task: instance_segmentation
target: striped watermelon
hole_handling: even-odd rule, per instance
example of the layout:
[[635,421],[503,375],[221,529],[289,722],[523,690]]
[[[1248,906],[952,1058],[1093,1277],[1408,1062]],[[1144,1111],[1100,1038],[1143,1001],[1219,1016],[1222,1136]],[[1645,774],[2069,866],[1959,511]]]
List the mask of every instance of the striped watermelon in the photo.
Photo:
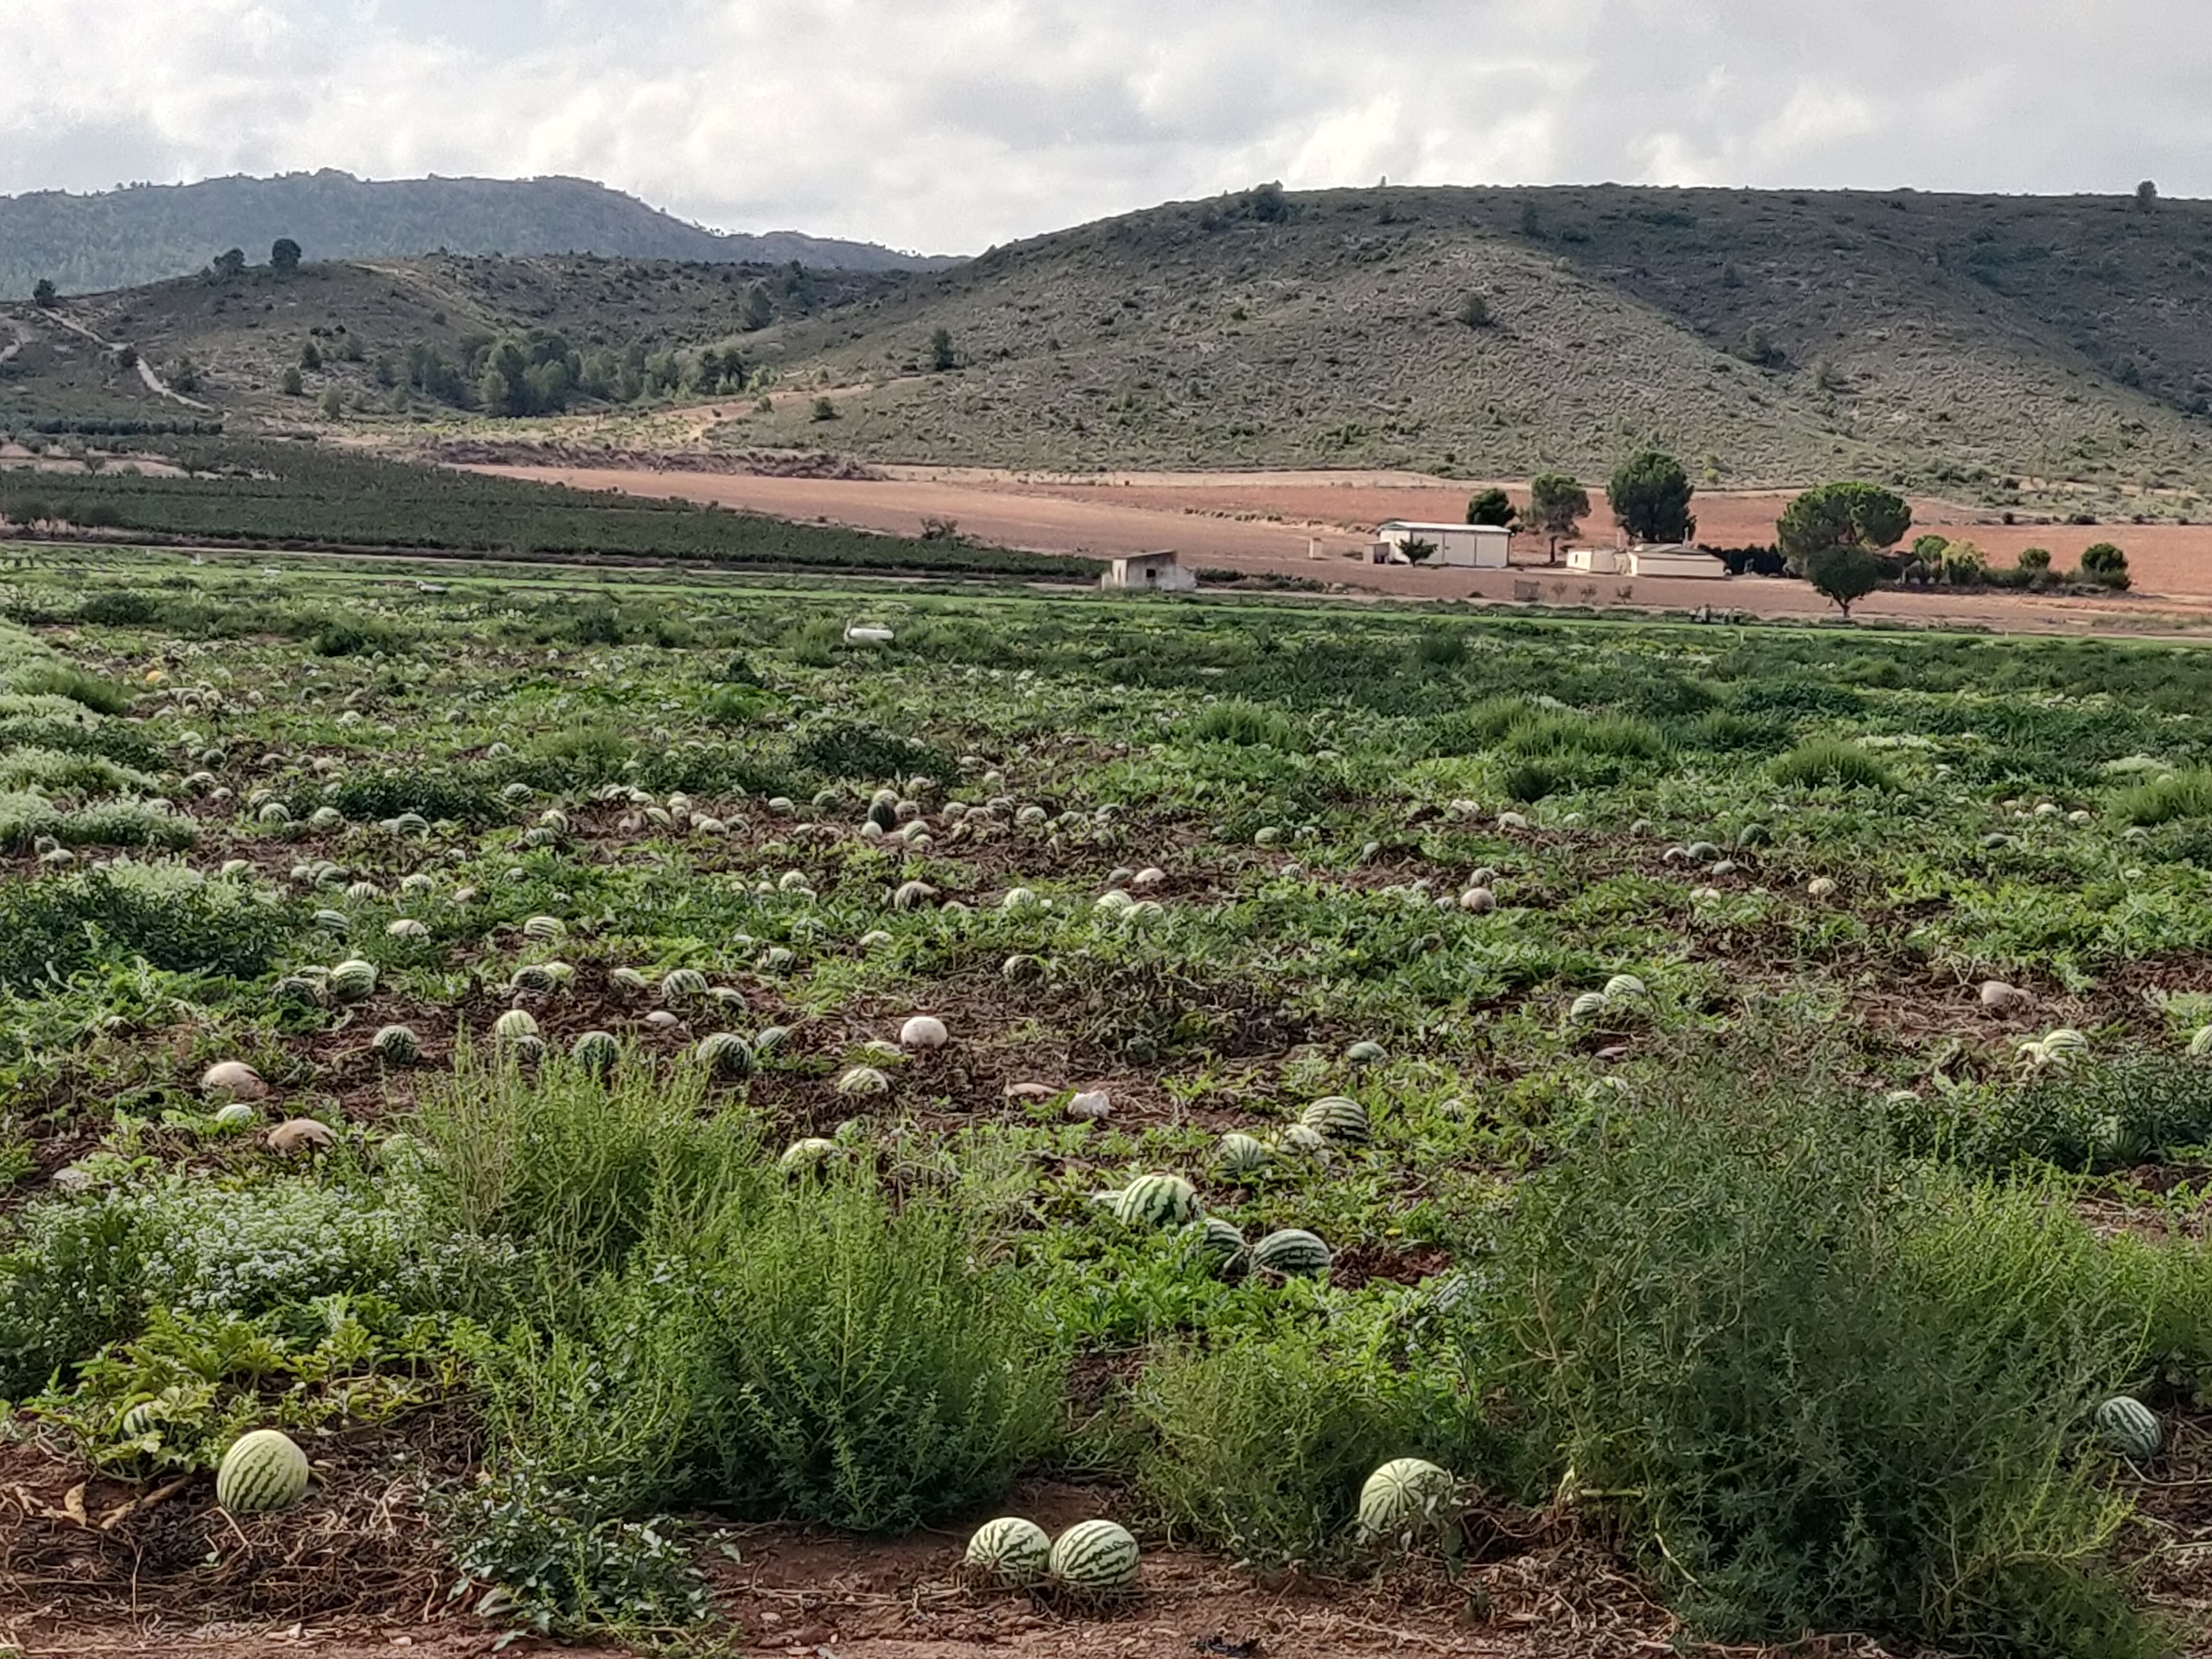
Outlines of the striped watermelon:
[[1362,1541],[1370,1543],[1387,1539],[1408,1539],[1440,1530],[1443,1519],[1443,1511],[1451,1498],[1454,1482],[1444,1469],[1419,1458],[1405,1457],[1385,1462],[1370,1475],[1362,1487],[1358,1503],[1358,1531]]
[[641,993],[649,988],[646,977],[637,969],[624,966],[610,970],[607,976],[610,984],[624,992]]
[[1277,1149],[1285,1154],[1326,1163],[1328,1158],[1328,1138],[1317,1129],[1304,1122],[1290,1125],[1277,1139]]
[[2124,1395],[2111,1398],[2099,1406],[2094,1414],[2095,1425],[2109,1446],[2135,1462],[2145,1462],[2156,1456],[2163,1445],[2162,1428],[2154,1414],[2134,1397]]
[[1089,1594],[1105,1594],[1131,1589],[1137,1577],[1140,1553],[1134,1538],[1123,1528],[1109,1520],[1096,1519],[1080,1522],[1064,1532],[1051,1546],[1047,1563],[1050,1577],[1070,1589]]
[[1604,995],[1609,1001],[1644,997],[1648,994],[1646,984],[1638,976],[1628,974],[1616,974],[1608,979],[1604,988]]
[[1356,1144],[1368,1141],[1370,1133],[1370,1117],[1364,1107],[1350,1097],[1329,1095],[1314,1102],[1301,1114],[1300,1122],[1328,1138]]
[[520,964],[510,975],[509,987],[515,992],[546,993],[556,989],[558,980],[550,965],[539,963]]
[[1604,992],[1591,991],[1582,994],[1575,998],[1570,1008],[1571,1019],[1580,1021],[1596,1018],[1607,1011],[1608,1000]]
[[1265,1144],[1254,1136],[1239,1132],[1231,1132],[1223,1137],[1218,1150],[1217,1159],[1218,1166],[1224,1173],[1234,1178],[1246,1177],[1263,1170],[1271,1161],[1271,1155]]
[[840,1095],[883,1094],[888,1091],[890,1085],[890,1077],[881,1068],[862,1065],[849,1067],[839,1076],[833,1086]]
[[1115,1196],[1113,1206],[1116,1217],[1127,1224],[1158,1227],[1184,1225],[1200,1218],[1201,1209],[1194,1187],[1186,1179],[1174,1174],[1155,1173],[1138,1176]]
[[620,1042],[612,1033],[594,1030],[581,1034],[572,1045],[571,1057],[579,1065],[594,1073],[604,1073],[611,1069],[619,1060],[621,1053]]
[[361,959],[349,959],[338,964],[330,970],[327,985],[331,995],[340,1002],[362,1001],[374,993],[378,981],[377,970],[372,963]]
[[1224,1266],[1243,1255],[1246,1246],[1243,1235],[1233,1224],[1219,1218],[1210,1217],[1191,1224],[1187,1230],[1192,1233],[1199,1248]]
[[696,969],[678,968],[668,971],[660,981],[659,994],[663,1002],[672,1002],[689,998],[704,997],[708,988],[704,975]]
[[258,1120],[258,1114],[254,1107],[242,1101],[233,1101],[219,1109],[214,1115],[212,1121],[216,1129],[226,1132],[234,1131],[250,1127]]
[[1351,1043],[1344,1052],[1344,1058],[1348,1063],[1357,1066],[1364,1066],[1380,1063],[1387,1058],[1386,1051],[1380,1043],[1370,1041],[1364,1040]]
[[966,1565],[978,1575],[1010,1586],[1023,1587],[1036,1583],[1043,1576],[1051,1556],[1052,1541],[1042,1529],[1025,1518],[1005,1516],[986,1522],[971,1538],[965,1554]]
[[696,1059],[717,1075],[741,1079],[750,1077],[755,1068],[755,1055],[750,1047],[737,1034],[726,1032],[713,1033],[702,1040],[696,1049]]
[[752,1045],[757,1057],[763,1057],[783,1047],[789,1041],[791,1034],[788,1027],[779,1025],[772,1025],[763,1028],[757,1034]]
[[149,1399],[137,1401],[125,1411],[118,1420],[118,1435],[123,1439],[136,1439],[155,1431],[161,1414],[155,1400]]
[[1252,1260],[1256,1267],[1285,1276],[1327,1277],[1333,1259],[1328,1247],[1316,1235],[1301,1229],[1287,1228],[1268,1234],[1254,1248]]
[[420,1060],[422,1052],[419,1038],[410,1026],[400,1023],[382,1027],[372,1040],[372,1047],[380,1058],[390,1064],[404,1066],[413,1065]]
[[502,1044],[512,1044],[523,1039],[538,1037],[539,1029],[535,1018],[524,1009],[510,1009],[501,1013],[494,1023],[493,1030],[495,1040]]
[[301,1449],[281,1431],[264,1429],[246,1433],[224,1453],[218,1468],[216,1484],[217,1503],[233,1513],[250,1513],[289,1508],[306,1495],[310,1478],[309,1462]]

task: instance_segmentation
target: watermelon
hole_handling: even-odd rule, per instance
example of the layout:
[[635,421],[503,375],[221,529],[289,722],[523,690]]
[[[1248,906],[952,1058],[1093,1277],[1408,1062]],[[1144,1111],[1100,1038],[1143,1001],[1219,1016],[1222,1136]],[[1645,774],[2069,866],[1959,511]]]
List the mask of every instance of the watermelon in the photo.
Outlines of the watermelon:
[[624,992],[641,993],[649,988],[648,982],[643,975],[635,969],[626,967],[618,967],[609,971],[607,977],[610,984]]
[[1254,1266],[1280,1275],[1326,1278],[1333,1259],[1328,1247],[1317,1236],[1304,1230],[1288,1227],[1267,1235],[1253,1249]]
[[1609,978],[1605,987],[1603,994],[1609,1000],[1641,998],[1648,994],[1646,985],[1641,979],[1632,975],[1617,974]]
[[921,908],[933,902],[938,896],[938,890],[930,884],[917,879],[903,882],[895,891],[893,896],[894,908],[902,911]]
[[790,1040],[790,1028],[780,1025],[771,1025],[763,1028],[757,1034],[752,1045],[757,1057],[764,1057],[782,1047]]
[[1290,1125],[1277,1139],[1277,1149],[1285,1154],[1324,1162],[1328,1159],[1328,1143],[1326,1136],[1310,1125],[1301,1122]]
[[1001,967],[1002,977],[1010,984],[1034,983],[1046,977],[1047,970],[1046,963],[1041,957],[1030,953],[1015,953],[1006,957]]
[[947,1029],[942,1021],[932,1016],[917,1015],[904,1021],[897,1040],[902,1048],[935,1049],[944,1048],[950,1038]]
[[716,1075],[736,1079],[750,1078],[755,1068],[755,1056],[753,1051],[742,1037],[734,1033],[720,1032],[709,1035],[700,1042],[695,1052],[696,1060]]
[[2163,1433],[2157,1417],[2137,1400],[2124,1394],[2107,1400],[2096,1407],[2094,1424],[2108,1446],[2135,1462],[2146,1462],[2157,1455],[2163,1445]]
[[553,991],[559,981],[548,965],[541,963],[520,964],[510,975],[509,988],[514,991],[542,994]]
[[403,1024],[384,1025],[374,1036],[371,1046],[380,1058],[390,1064],[409,1066],[416,1063],[421,1059],[422,1049],[419,1038],[410,1027]]
[[621,1050],[619,1041],[613,1034],[603,1030],[592,1030],[581,1034],[571,1046],[571,1056],[575,1063],[595,1073],[603,1073],[612,1069],[620,1059]]
[[1386,1052],[1380,1043],[1370,1041],[1358,1041],[1349,1045],[1344,1052],[1344,1058],[1348,1063],[1357,1066],[1364,1066],[1380,1063],[1387,1058]]
[[834,1086],[840,1095],[883,1094],[890,1090],[890,1078],[882,1069],[863,1065],[849,1067],[838,1077]]
[[157,1401],[152,1398],[135,1402],[123,1413],[118,1423],[118,1435],[123,1439],[136,1439],[154,1431],[157,1425],[161,1414]]
[[794,1142],[779,1157],[778,1169],[786,1173],[811,1173],[840,1155],[842,1150],[836,1141],[821,1137],[806,1137]]
[[253,1107],[242,1101],[233,1101],[216,1110],[211,1122],[219,1132],[233,1132],[250,1127],[257,1121],[258,1115]]
[[965,1554],[965,1564],[975,1575],[1008,1586],[1025,1587],[1037,1583],[1044,1575],[1053,1547],[1048,1534],[1024,1517],[1002,1516],[986,1522],[971,1538]]
[[688,998],[703,997],[708,988],[704,975],[694,969],[678,968],[668,971],[660,981],[659,994],[664,1002],[672,1002]]
[[1223,1137],[1218,1150],[1217,1161],[1221,1171],[1234,1178],[1246,1177],[1263,1170],[1272,1159],[1266,1145],[1255,1137],[1240,1132],[1231,1132]]
[[403,917],[387,922],[385,931],[388,937],[403,939],[417,940],[429,938],[430,930],[427,924],[419,919]]
[[378,979],[377,971],[373,964],[361,959],[349,959],[331,969],[327,983],[330,994],[341,1002],[352,1002],[364,1000],[375,993]]
[[1129,1589],[1135,1584],[1140,1556],[1135,1539],[1123,1528],[1109,1520],[1096,1519],[1080,1522],[1064,1532],[1051,1546],[1046,1567],[1052,1578],[1072,1589],[1090,1594],[1101,1594]]
[[1367,1109],[1355,1100],[1341,1096],[1328,1096],[1312,1103],[1301,1115],[1300,1122],[1330,1139],[1353,1143],[1364,1143],[1370,1139],[1370,1127]]
[[1194,1187],[1183,1178],[1174,1174],[1157,1173],[1139,1176],[1114,1198],[1113,1206],[1116,1217],[1127,1224],[1157,1227],[1181,1226],[1200,1218],[1201,1209]]
[[1607,995],[1599,990],[1582,994],[1575,998],[1570,1008],[1570,1018],[1577,1021],[1596,1018],[1606,1012],[1608,1005]]
[[1419,1458],[1403,1457],[1389,1461],[1373,1472],[1363,1486],[1358,1500],[1358,1532],[1363,1541],[1370,1543],[1387,1539],[1406,1539],[1440,1530],[1443,1510],[1452,1498],[1453,1479],[1444,1469]]
[[254,1067],[244,1061],[232,1060],[216,1063],[204,1072],[200,1081],[201,1091],[212,1097],[251,1101],[265,1097],[269,1089]]
[[233,1513],[251,1513],[289,1508],[305,1497],[311,1476],[307,1459],[299,1446],[281,1431],[264,1429],[246,1433],[224,1453],[217,1471],[216,1496],[219,1505]]
[[526,1010],[511,1009],[501,1013],[494,1023],[493,1030],[494,1040],[503,1044],[509,1044],[540,1035],[538,1022]]
[[1243,1255],[1246,1246],[1243,1235],[1233,1224],[1219,1218],[1210,1217],[1191,1224],[1186,1231],[1191,1233],[1200,1249],[1225,1266]]
[[356,902],[371,902],[381,896],[381,890],[374,882],[365,880],[356,880],[345,888],[345,896],[350,901]]

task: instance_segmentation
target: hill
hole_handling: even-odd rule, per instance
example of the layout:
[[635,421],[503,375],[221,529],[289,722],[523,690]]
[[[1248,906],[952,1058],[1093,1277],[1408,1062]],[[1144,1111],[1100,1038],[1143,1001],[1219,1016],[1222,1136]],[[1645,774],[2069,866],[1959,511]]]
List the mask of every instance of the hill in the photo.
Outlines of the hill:
[[946,264],[871,245],[779,232],[763,234],[723,234],[688,223],[605,185],[574,178],[364,180],[342,172],[327,170],[264,179],[234,176],[180,185],[137,185],[85,196],[51,191],[0,198],[0,298],[27,298],[41,278],[71,294],[131,287],[198,271],[224,250],[237,247],[260,261],[277,239],[289,237],[319,259],[404,258],[439,252],[523,256],[572,252],[692,262],[800,264],[825,269],[872,270],[929,267]]
[[[349,422],[456,415],[481,406],[482,372],[494,352],[511,344],[535,369],[557,358],[573,389],[549,404],[603,404],[699,387],[702,358],[690,346],[728,340],[713,356],[713,387],[735,389],[749,377],[750,342],[760,325],[862,301],[904,282],[907,274],[558,256],[525,259],[447,256],[404,261],[307,263],[288,274],[261,266],[62,301],[53,307],[0,307],[0,429],[102,431],[221,416],[284,423],[313,418],[332,392]],[[298,373],[297,391],[285,392],[287,371]]]
[[[2155,489],[2149,510],[2185,511],[2212,482],[2212,203],[1856,193],[1597,188],[1386,189],[1245,195],[1162,207],[1030,240],[769,332],[760,347],[787,382],[836,389],[835,428],[813,425],[811,402],[746,418],[736,442],[821,438],[877,459],[1059,467],[1407,466],[1475,477],[1526,475],[1548,466],[1598,477],[1631,445],[1654,441],[1680,453],[1710,483],[1778,484],[1853,472],[1923,488],[1980,488],[1992,498],[2069,479],[2103,494]],[[955,368],[933,373],[933,332],[949,334]]]

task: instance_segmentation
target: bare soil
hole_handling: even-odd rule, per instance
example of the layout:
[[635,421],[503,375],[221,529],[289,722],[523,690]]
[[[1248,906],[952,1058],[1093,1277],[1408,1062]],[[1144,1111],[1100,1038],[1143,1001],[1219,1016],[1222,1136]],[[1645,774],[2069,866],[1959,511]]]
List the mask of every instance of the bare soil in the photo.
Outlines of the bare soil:
[[[1547,549],[1534,538],[1519,538],[1513,571],[1373,566],[1364,559],[1374,526],[1387,520],[1461,520],[1471,486],[1407,473],[1120,473],[1084,477],[963,468],[883,467],[884,478],[862,480],[568,467],[494,466],[481,471],[576,487],[709,502],[781,517],[910,535],[942,519],[977,540],[1042,552],[1104,557],[1172,548],[1190,565],[1324,583],[1357,595],[1692,611],[1707,607],[1778,618],[1832,617],[1834,609],[1802,581],[1744,577],[1723,581],[1580,576],[1545,562]],[[1915,501],[1916,528],[1972,540],[1999,564],[2031,545],[2049,548],[2057,566],[2070,567],[2090,542],[2112,539],[2128,552],[2135,591],[2093,598],[2002,592],[1880,592],[1859,602],[1853,614],[1868,619],[2048,633],[2172,632],[2212,626],[2212,526],[2004,526],[1998,515],[1934,500]],[[1723,547],[1771,544],[1789,491],[1701,493],[1697,499],[1700,540]]]

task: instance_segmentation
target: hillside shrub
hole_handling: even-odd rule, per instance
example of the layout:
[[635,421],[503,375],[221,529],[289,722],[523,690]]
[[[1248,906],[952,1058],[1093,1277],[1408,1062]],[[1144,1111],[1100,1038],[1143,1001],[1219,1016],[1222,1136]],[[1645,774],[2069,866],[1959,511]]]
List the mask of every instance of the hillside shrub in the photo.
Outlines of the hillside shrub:
[[2102,1490],[2094,1464],[2068,1455],[2094,1401],[2127,1380],[2142,1352],[2124,1314],[2093,1297],[2052,1295],[2031,1270],[2058,1243],[2094,1251],[2078,1222],[2031,1194],[1981,1196],[1970,1237],[1954,1222],[1959,1185],[1899,1164],[1862,1109],[1796,1091],[1768,1099],[1709,1077],[1638,1109],[1580,1156],[1531,1181],[1517,1201],[1496,1269],[1506,1385],[1554,1464],[1620,1516],[1628,1539],[1699,1635],[1721,1641],[1791,1640],[1805,1630],[1864,1630],[1970,1653],[2145,1657],[2166,1650],[2165,1634],[2132,1607],[2113,1550],[2129,1506]]
[[1771,763],[1768,771],[1774,782],[1784,787],[1861,788],[1888,793],[1899,787],[1897,778],[1878,757],[1854,743],[1835,738],[1820,738],[1802,743]]

